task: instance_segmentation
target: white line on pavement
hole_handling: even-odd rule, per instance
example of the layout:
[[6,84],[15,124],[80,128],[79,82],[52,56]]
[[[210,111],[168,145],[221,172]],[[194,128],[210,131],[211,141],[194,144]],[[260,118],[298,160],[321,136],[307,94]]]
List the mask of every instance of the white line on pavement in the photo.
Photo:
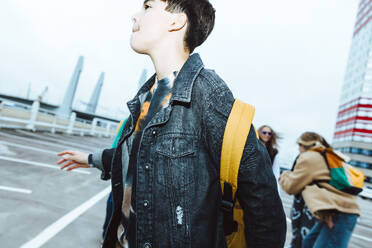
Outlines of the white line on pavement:
[[65,215],[48,227],[33,239],[25,244],[20,247],[22,248],[38,248],[47,242],[62,230],[94,205],[103,198],[111,192],[111,186],[108,187],[81,205]]
[[79,144],[86,142],[89,142],[89,147],[96,147],[98,148],[107,143],[106,147],[111,147],[111,143],[106,141],[99,137],[98,138],[94,138],[89,136],[69,136],[61,134],[55,134],[47,133],[43,133],[43,136],[46,137],[58,139],[62,139],[66,141],[72,142],[76,144],[76,142],[79,142]]
[[0,186],[0,190],[15,192],[19,193],[30,194],[33,192],[30,190],[18,188],[9,187],[5,186]]
[[372,231],[372,228],[371,227],[367,227],[360,223],[357,223],[358,225],[357,224],[355,228],[358,228],[363,229],[367,231]]
[[31,150],[45,153],[52,154],[56,156],[57,156],[57,152],[53,151],[47,150],[42,149],[29,146],[17,144],[9,142],[4,141],[0,141],[0,144],[3,144],[8,146],[17,147],[19,148]]
[[353,237],[358,239],[363,240],[368,242],[372,242],[372,239],[366,237],[356,234],[352,234]]
[[[2,156],[0,156],[0,160],[5,160],[13,162],[21,163],[31,165],[48,168],[60,170],[60,167],[58,166],[51,165],[43,163],[36,162],[20,159],[13,158]],[[91,174],[91,172],[83,170],[76,169],[78,170],[73,170],[70,172],[74,172],[84,174]]]
[[[34,143],[43,145],[57,147],[62,150],[71,149],[71,146],[61,145],[62,144],[57,144],[50,142],[42,141],[34,139],[22,137],[21,136],[13,135],[8,134],[0,132],[0,135],[3,136],[12,138],[25,141]],[[83,152],[85,152],[88,150],[79,149]]]
[[[356,234],[352,234],[352,237],[362,240],[369,242],[372,242],[372,239],[366,237]],[[290,223],[291,223],[291,220],[288,218],[286,218],[287,222]]]
[[25,135],[29,137],[35,137],[41,139],[43,139],[47,142],[51,142],[56,143],[56,142],[61,144],[66,145],[70,147],[76,147],[80,149],[91,149],[91,147],[80,144],[78,144],[74,142],[70,142],[64,141],[59,138],[55,139],[41,135],[33,133],[28,132],[23,130],[16,130],[17,132]]

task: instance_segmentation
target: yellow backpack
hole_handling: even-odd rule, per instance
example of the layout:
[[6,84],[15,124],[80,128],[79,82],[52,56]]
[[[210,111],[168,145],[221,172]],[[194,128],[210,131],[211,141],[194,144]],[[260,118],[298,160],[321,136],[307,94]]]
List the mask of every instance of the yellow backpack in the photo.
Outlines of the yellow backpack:
[[240,163],[243,153],[244,148],[250,129],[254,117],[255,109],[253,106],[236,99],[228,119],[225,129],[221,152],[220,175],[220,180],[223,197],[221,204],[224,216],[224,229],[228,248],[242,248],[246,247],[246,244],[244,228],[243,211],[236,197],[236,193],[238,186],[238,175]]

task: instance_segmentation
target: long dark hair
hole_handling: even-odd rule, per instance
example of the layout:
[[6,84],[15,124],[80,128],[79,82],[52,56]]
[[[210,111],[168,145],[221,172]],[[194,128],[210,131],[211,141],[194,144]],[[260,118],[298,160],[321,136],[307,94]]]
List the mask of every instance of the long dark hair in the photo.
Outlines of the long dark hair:
[[[280,137],[271,127],[267,125],[262,125],[258,130],[259,134],[259,138],[265,145],[269,154],[270,158],[273,164],[276,155],[277,155],[278,152],[277,147],[277,140],[281,138]],[[261,133],[262,131],[265,127],[270,129],[272,134],[271,137],[269,141],[265,143],[262,139],[261,137]]]

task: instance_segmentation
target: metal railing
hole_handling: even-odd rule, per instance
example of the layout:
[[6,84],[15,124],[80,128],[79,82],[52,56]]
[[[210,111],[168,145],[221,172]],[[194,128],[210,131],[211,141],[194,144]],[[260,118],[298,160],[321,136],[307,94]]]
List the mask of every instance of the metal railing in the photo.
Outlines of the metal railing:
[[82,136],[86,135],[97,136],[103,136],[107,137],[114,136],[118,123],[99,118],[94,118],[93,121],[77,118],[75,112],[72,113],[69,119],[65,119],[57,116],[55,112],[41,108],[38,100],[34,101],[32,105],[28,105],[2,98],[0,98],[0,128],[25,129],[35,131],[39,130],[44,131],[49,131],[52,133],[60,132],[70,134],[79,134]]

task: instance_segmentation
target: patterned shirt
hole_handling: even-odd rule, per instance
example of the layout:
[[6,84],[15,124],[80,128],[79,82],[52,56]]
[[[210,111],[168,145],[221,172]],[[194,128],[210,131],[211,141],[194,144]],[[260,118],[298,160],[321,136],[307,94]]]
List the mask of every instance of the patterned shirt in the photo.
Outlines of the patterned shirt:
[[171,93],[174,81],[177,75],[177,71],[170,75],[170,76],[160,80],[156,80],[153,86],[148,93],[141,107],[141,112],[136,124],[136,126],[133,135],[133,139],[125,185],[124,188],[124,192],[122,208],[122,215],[121,224],[118,229],[118,238],[122,247],[129,248],[131,244],[135,248],[135,235],[136,211],[134,207],[136,206],[136,198],[135,200],[136,191],[135,186],[136,182],[137,156],[143,132],[144,129],[151,120],[159,111],[168,106],[172,93]]

